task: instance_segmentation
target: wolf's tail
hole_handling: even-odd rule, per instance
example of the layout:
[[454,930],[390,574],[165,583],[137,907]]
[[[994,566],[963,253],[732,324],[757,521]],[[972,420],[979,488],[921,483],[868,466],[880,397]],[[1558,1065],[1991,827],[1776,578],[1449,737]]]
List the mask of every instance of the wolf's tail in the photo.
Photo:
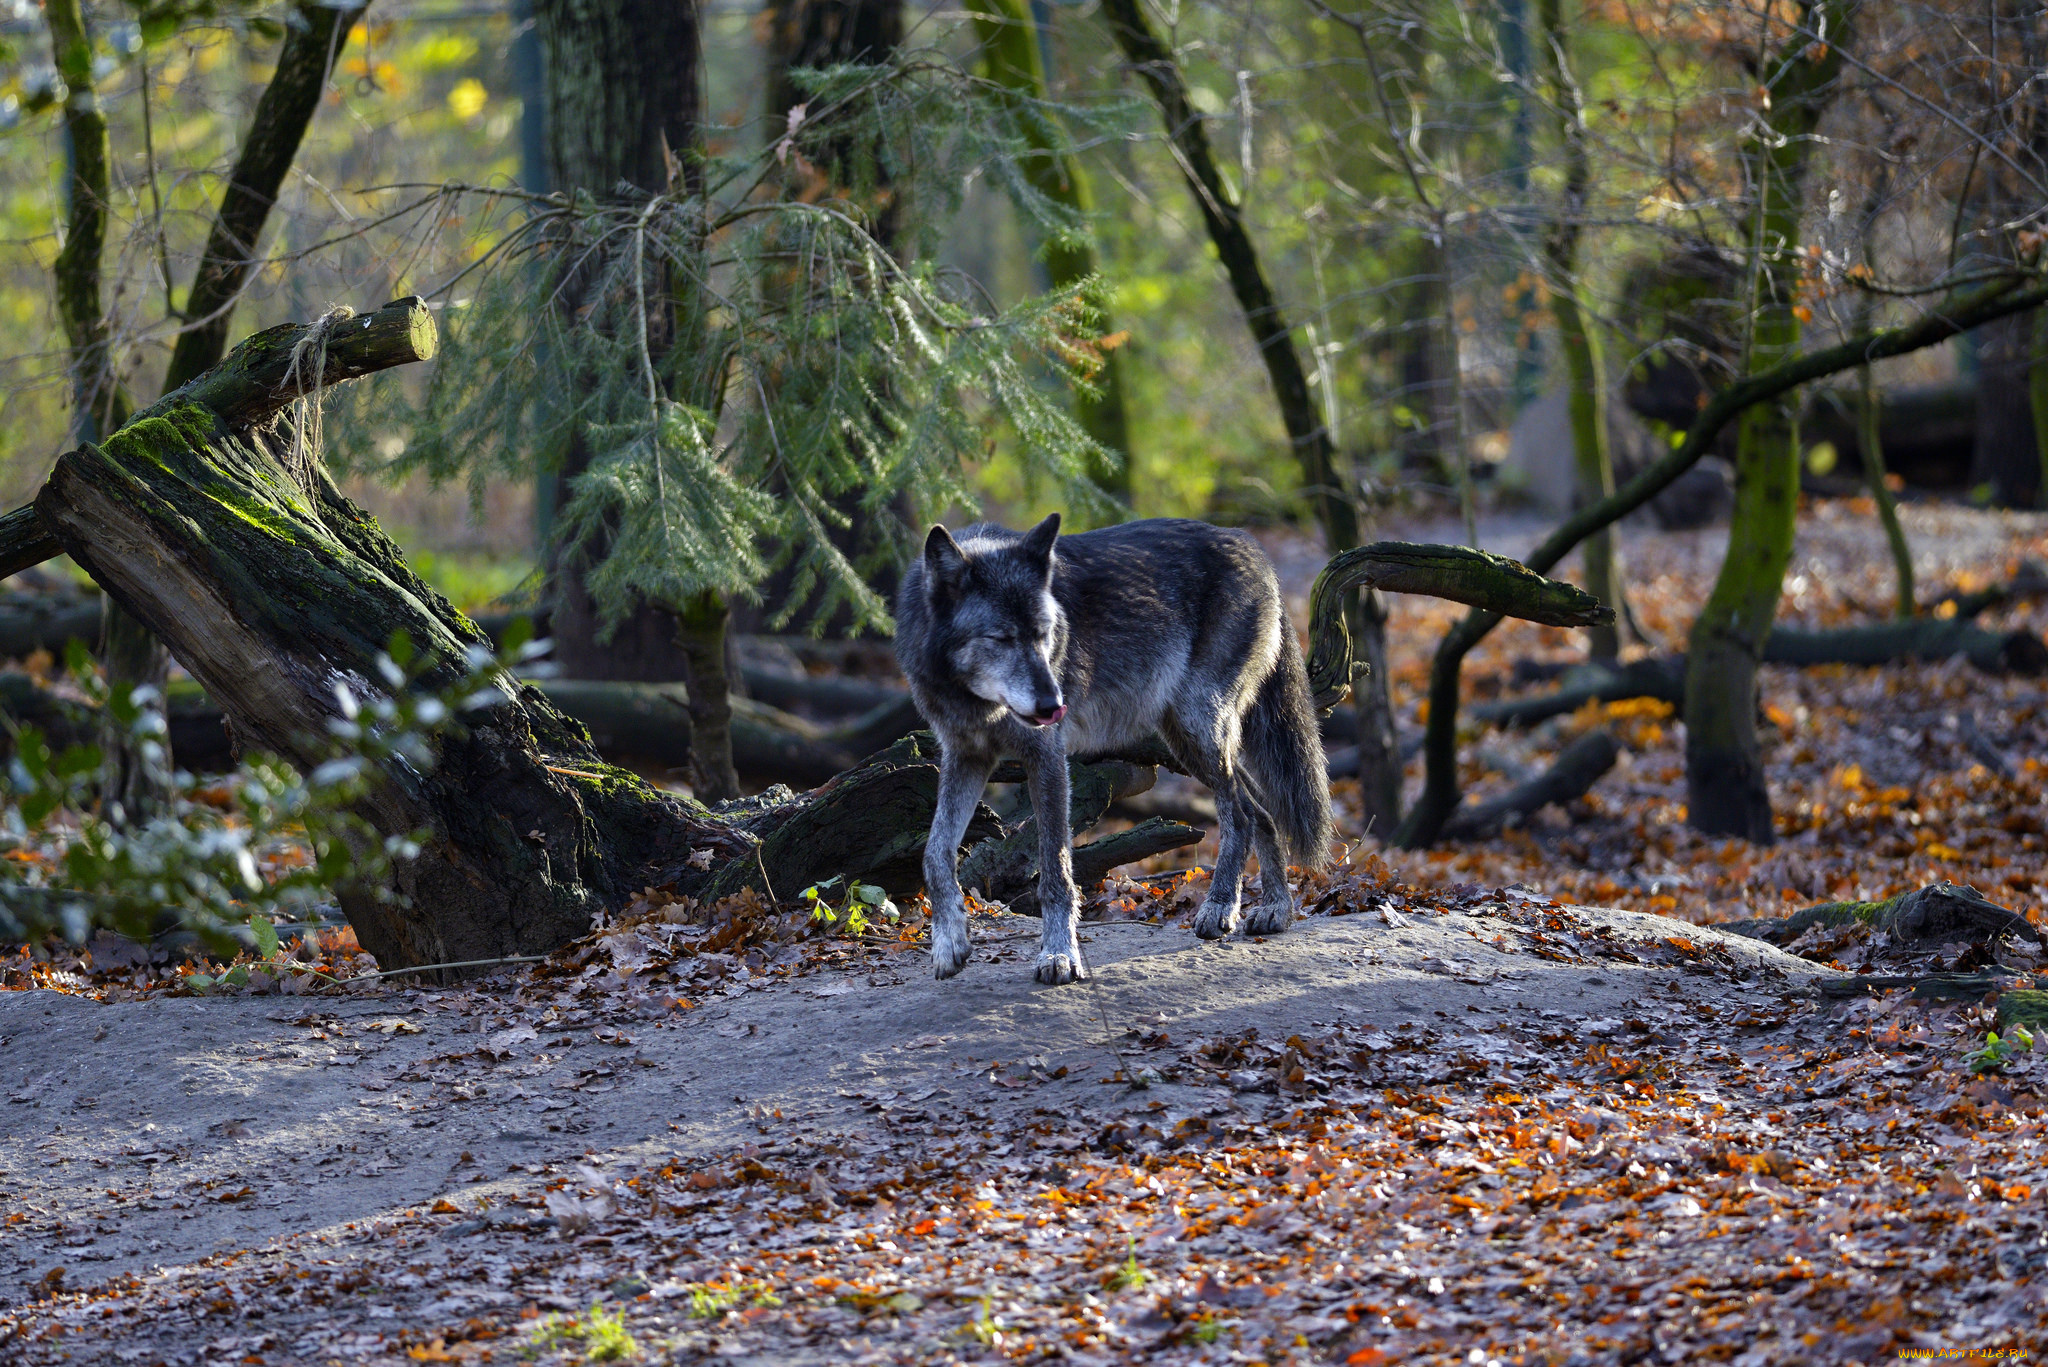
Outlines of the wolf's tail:
[[1243,723],[1243,759],[1246,769],[1298,866],[1321,869],[1330,859],[1332,823],[1326,762],[1300,647],[1283,618],[1281,654],[1272,673],[1267,677]]

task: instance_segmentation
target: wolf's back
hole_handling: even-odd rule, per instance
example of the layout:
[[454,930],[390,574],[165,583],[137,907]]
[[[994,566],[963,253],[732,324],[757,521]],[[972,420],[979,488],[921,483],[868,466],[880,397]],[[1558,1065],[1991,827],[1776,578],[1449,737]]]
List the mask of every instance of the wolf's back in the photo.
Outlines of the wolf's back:
[[1329,861],[1332,825],[1326,760],[1299,645],[1283,620],[1280,658],[1261,688],[1243,726],[1244,763],[1269,813],[1288,845],[1295,865],[1312,869],[1321,868]]

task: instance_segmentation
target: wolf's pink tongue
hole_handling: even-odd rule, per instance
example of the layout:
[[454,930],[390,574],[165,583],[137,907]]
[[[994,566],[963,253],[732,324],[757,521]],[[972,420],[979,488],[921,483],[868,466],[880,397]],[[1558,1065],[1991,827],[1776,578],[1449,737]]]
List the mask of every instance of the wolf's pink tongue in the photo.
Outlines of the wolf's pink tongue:
[[1067,707],[1064,704],[1044,719],[1043,725],[1056,725],[1063,719],[1067,712]]

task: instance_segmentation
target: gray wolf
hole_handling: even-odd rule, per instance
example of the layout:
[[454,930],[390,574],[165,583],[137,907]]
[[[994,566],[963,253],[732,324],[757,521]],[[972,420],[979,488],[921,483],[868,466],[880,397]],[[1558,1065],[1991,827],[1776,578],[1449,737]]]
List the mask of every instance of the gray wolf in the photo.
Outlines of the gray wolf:
[[959,846],[995,763],[1008,755],[1023,761],[1039,832],[1039,900],[1044,918],[1035,977],[1056,985],[1087,977],[1076,935],[1077,903],[1066,820],[1069,803],[1067,755],[1102,754],[1158,734],[1189,773],[1216,795],[1222,837],[1211,886],[1194,926],[1203,938],[1225,937],[1238,925],[1240,884],[1245,858],[1256,847],[1263,871],[1261,902],[1244,921],[1248,934],[1279,933],[1294,919],[1282,836],[1297,865],[1319,867],[1327,860],[1332,824],[1324,756],[1299,647],[1271,563],[1250,535],[1189,520],[1143,520],[1061,538],[1057,513],[1023,534],[981,523],[955,537],[936,525],[901,583],[897,605],[897,654],[917,706],[941,742],[941,776],[923,867],[932,910],[935,974],[942,979],[958,974],[969,957],[967,921],[956,869]]

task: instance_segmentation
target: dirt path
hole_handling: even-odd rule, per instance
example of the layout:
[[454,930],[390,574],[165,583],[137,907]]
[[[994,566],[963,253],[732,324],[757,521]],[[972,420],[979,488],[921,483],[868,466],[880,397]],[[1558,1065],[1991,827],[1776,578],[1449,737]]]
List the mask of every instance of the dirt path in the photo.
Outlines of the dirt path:
[[[673,1170],[787,1142],[904,1156],[903,1131],[925,1128],[990,1153],[1049,1116],[1085,1134],[1154,1114],[1229,1109],[1233,1087],[1146,1072],[1163,1041],[1257,1036],[1274,1041],[1339,1028],[1375,1035],[1418,1028],[1484,1040],[1519,1022],[1598,1040],[1656,1001],[1727,1019],[1779,1007],[1815,970],[1765,945],[1635,913],[1550,910],[1512,894],[1459,911],[1317,917],[1270,941],[1202,944],[1179,926],[1096,924],[1083,936],[1097,975],[1090,985],[1047,990],[1028,981],[1033,922],[1011,917],[981,929],[976,962],[961,979],[935,984],[919,951],[859,972],[740,980],[689,1010],[627,988],[602,999],[408,991],[374,999],[175,999],[111,1006],[49,992],[0,993],[0,1047],[7,1101],[0,1113],[0,1303],[17,1307],[16,1331],[64,1319],[53,1292],[168,1284],[246,1250],[299,1265],[337,1260],[438,1201],[451,1211],[510,1210],[536,1200],[543,1173]],[[446,1296],[386,1296],[372,1309],[385,1343],[418,1313],[448,1315]],[[134,1328],[123,1340],[141,1361],[189,1336],[169,1328],[160,1342]],[[1530,931],[1535,916],[1570,927],[1563,940]],[[275,1347],[237,1360],[313,1361]],[[524,1237],[561,1241],[542,1219]]]

